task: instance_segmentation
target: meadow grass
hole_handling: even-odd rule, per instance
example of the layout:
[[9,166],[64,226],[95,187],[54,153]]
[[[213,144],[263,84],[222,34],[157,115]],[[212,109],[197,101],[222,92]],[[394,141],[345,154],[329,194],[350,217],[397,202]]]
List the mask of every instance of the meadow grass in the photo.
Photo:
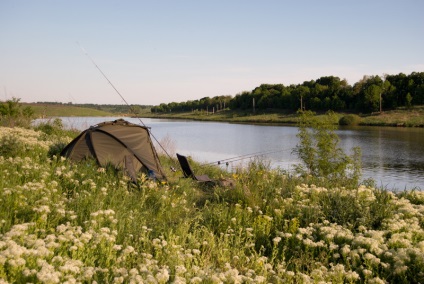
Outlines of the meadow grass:
[[[137,187],[119,170],[99,167],[92,161],[73,163],[56,155],[58,147],[69,142],[74,134],[42,127],[37,130],[0,127],[0,283],[266,283],[424,283],[424,193],[420,191],[407,191],[399,193],[363,186],[353,188],[316,186],[309,177],[297,177],[277,169],[270,169],[265,163],[255,162],[230,174],[211,166],[206,168],[194,163],[195,172],[205,172],[216,179],[223,178],[234,180],[234,187],[206,186],[184,178],[181,172],[167,171],[168,182],[151,181],[141,174]],[[165,168],[176,163],[168,158],[161,157]]]

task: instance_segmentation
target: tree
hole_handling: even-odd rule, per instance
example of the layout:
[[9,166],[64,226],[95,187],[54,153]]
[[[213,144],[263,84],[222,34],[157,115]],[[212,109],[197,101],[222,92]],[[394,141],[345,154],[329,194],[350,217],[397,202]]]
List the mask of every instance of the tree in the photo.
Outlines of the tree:
[[336,95],[334,95],[331,100],[331,109],[334,110],[342,110],[346,108],[346,102],[342,100]]
[[301,110],[305,110],[306,108],[306,101],[310,93],[310,89],[308,87],[304,86],[298,86],[295,91],[295,94],[296,96],[299,100],[299,105],[300,105],[299,109]]
[[412,99],[413,99],[410,93],[408,93],[406,97],[406,106],[408,109],[412,107]]
[[139,116],[137,115],[141,114],[142,110],[140,106],[136,105],[131,105],[129,111],[136,116]]
[[377,85],[373,84],[372,84],[364,90],[364,106],[366,110],[371,112],[380,110],[379,109],[380,99],[381,91],[382,93],[382,88]]

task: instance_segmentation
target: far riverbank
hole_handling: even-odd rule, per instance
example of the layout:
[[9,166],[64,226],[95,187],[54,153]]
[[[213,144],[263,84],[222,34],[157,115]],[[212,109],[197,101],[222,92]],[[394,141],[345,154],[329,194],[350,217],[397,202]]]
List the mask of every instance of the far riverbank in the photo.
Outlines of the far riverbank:
[[[188,112],[162,113],[153,113],[145,112],[139,115],[140,117],[151,118],[174,119],[185,119],[203,121],[230,122],[236,123],[269,124],[294,125],[298,123],[298,117],[296,113],[278,112],[273,110],[265,111],[258,111],[254,113],[253,111],[241,111],[223,110],[225,111],[215,112],[198,111]],[[402,108],[394,110],[386,111],[379,113],[358,115],[359,119],[357,125],[366,126],[414,127],[424,127],[424,106],[420,106],[409,109]],[[336,113],[338,119],[346,115],[345,113]],[[322,114],[317,114],[318,119]]]
[[[150,112],[150,109],[143,109],[135,115],[144,118],[183,119],[202,121],[210,121],[235,123],[258,124],[285,125],[296,125],[298,121],[298,114],[291,112],[287,112],[275,110],[258,110],[254,112],[251,110],[225,110],[217,112],[208,112],[204,110],[196,110],[191,112],[155,113]],[[416,127],[424,127],[424,106],[414,106],[409,109],[405,108],[400,108],[395,110],[383,111],[382,113],[364,114],[354,115],[358,118],[357,125],[364,126]],[[117,112],[104,111],[91,107],[82,107],[65,104],[54,105],[32,104],[28,104],[34,111],[34,115],[38,118],[61,117],[65,116],[72,117],[90,117],[125,116],[123,117],[135,116],[134,114]],[[338,119],[346,115],[346,113],[335,113]],[[317,114],[318,119],[322,114]]]

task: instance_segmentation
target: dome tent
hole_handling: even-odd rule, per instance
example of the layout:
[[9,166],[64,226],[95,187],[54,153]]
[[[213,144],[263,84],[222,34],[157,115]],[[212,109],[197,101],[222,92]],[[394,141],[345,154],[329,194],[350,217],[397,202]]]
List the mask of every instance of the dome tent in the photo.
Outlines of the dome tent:
[[61,155],[73,161],[80,161],[87,158],[94,158],[100,166],[112,165],[116,168],[125,170],[134,182],[136,180],[138,171],[150,175],[154,174],[157,179],[166,179],[161,167],[159,159],[150,137],[149,128],[131,123],[122,119],[105,122],[92,126],[84,131],[73,140],[62,150]]

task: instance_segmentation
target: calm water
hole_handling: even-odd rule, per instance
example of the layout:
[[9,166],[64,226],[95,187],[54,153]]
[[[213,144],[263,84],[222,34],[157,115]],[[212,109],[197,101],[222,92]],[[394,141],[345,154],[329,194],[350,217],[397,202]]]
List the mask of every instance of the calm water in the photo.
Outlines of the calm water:
[[[193,157],[196,161],[208,163],[260,152],[274,152],[259,157],[270,162],[273,167],[279,167],[286,170],[291,170],[294,165],[299,163],[297,156],[292,153],[298,142],[296,127],[284,126],[269,126],[175,120],[155,119],[141,119],[145,124],[151,128],[153,134],[163,145],[165,140],[171,141],[169,152],[176,152]],[[417,188],[424,190],[424,128],[358,127],[356,128],[342,129],[337,132],[341,140],[340,145],[350,155],[352,147],[360,147],[362,151],[363,178],[373,178],[379,186],[399,190]],[[113,118],[62,117],[65,126],[83,130],[96,123],[117,119]],[[241,159],[226,166],[224,162],[221,166],[230,170],[234,167],[246,164],[250,159]],[[134,123],[140,123],[139,119],[125,118]]]

